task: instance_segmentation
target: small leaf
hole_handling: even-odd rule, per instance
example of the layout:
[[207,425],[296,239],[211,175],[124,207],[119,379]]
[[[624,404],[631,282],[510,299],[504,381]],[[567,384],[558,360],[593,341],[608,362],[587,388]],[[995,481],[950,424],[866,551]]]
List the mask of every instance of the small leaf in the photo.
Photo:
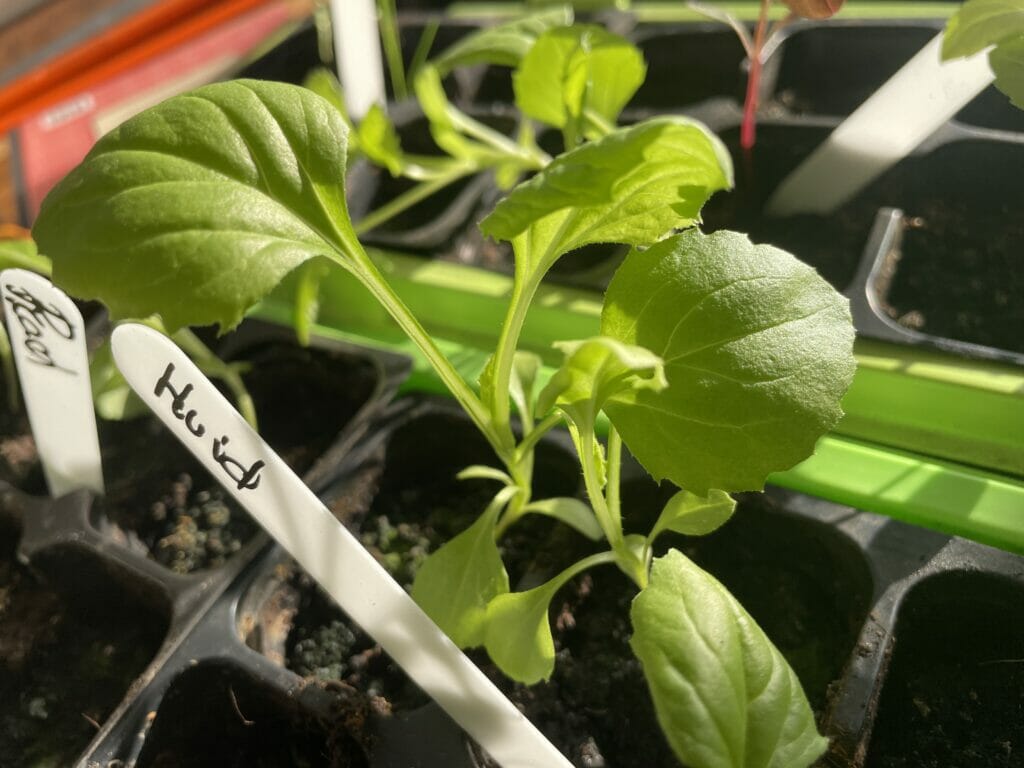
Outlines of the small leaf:
[[609,398],[631,389],[650,389],[658,391],[667,386],[661,358],[646,349],[622,343],[610,337],[595,337],[584,341],[556,342],[554,346],[565,353],[565,359],[538,398],[537,409],[540,416],[555,406],[561,408],[577,424],[595,424],[598,413]]
[[799,17],[809,19],[827,19],[839,12],[843,5],[845,0],[783,0],[792,13]]
[[344,193],[347,130],[335,106],[300,86],[249,80],[216,84],[170,99],[132,118],[101,138],[85,158],[45,199],[33,231],[42,251],[53,259],[55,282],[74,295],[104,301],[115,318],[160,316],[170,332],[184,325],[219,323],[222,329],[234,327],[246,311],[265,296],[293,269],[313,256],[326,255],[346,267],[366,257],[349,249],[356,241],[348,217]]
[[590,506],[576,498],[568,497],[555,497],[529,503],[523,511],[542,514],[559,520],[575,529],[586,537],[596,541],[602,539],[603,533],[593,511]]
[[509,486],[514,485],[514,482],[508,474],[494,467],[483,465],[472,465],[460,471],[456,476],[458,480],[466,480],[479,479],[494,480]]
[[39,254],[35,241],[29,238],[22,238],[18,239],[0,239],[0,269],[17,268],[26,269],[44,276],[49,277],[51,273],[52,267],[50,260],[45,256]]
[[634,634],[630,642],[641,663],[654,701],[657,718],[677,757],[692,768],[806,768],[825,752],[827,741],[817,733],[813,715],[795,673],[745,610],[721,584],[674,549],[654,561],[648,586],[635,598],[631,611]]
[[761,489],[768,474],[788,468],[812,453],[817,440],[841,418],[840,401],[850,384],[856,366],[852,351],[854,335],[847,301],[807,265],[773,246],[752,244],[744,235],[724,231],[706,236],[693,229],[644,250],[629,253],[607,289],[602,316],[602,333],[626,344],[640,345],[663,357],[669,387],[659,392],[649,389],[624,391],[606,404],[605,411],[636,458],[657,479],[665,478],[700,495],[714,488],[731,491]]
[[942,54],[944,60],[969,56],[983,50],[991,45],[995,45],[1024,34],[1024,0],[967,0],[949,20],[944,35]]
[[429,556],[417,572],[412,590],[412,597],[439,627],[461,648],[483,645],[487,604],[496,596],[509,591],[508,577],[495,541],[495,527],[499,513],[517,492],[518,488],[510,487],[502,489],[477,521]]
[[534,394],[534,386],[537,374],[541,367],[542,361],[540,357],[534,353],[518,350],[514,353],[512,374],[509,384],[509,395],[519,411],[527,429],[532,426],[532,421]]
[[387,168],[395,177],[400,174],[405,164],[405,160],[398,135],[393,124],[379,104],[373,104],[358,127],[358,147],[375,164]]
[[593,566],[615,561],[611,553],[605,552],[585,558],[570,566],[548,582],[528,591],[498,595],[488,604],[486,615],[485,646],[489,656],[508,677],[526,684],[532,684],[549,678],[553,670],[555,655],[548,617],[549,604],[559,589],[575,576]]
[[584,341],[574,342],[559,342],[554,345],[567,354],[565,360],[538,398],[537,411],[540,416],[555,406],[564,413],[569,422],[569,431],[581,460],[588,452],[592,455],[598,483],[602,488],[606,481],[606,461],[604,449],[596,437],[595,428],[598,415],[606,401],[618,394],[633,389],[662,389],[666,384],[661,359],[644,348],[621,344],[612,338],[595,337]]
[[578,25],[551,29],[542,34],[523,59],[513,78],[516,102],[521,111],[531,117],[558,128],[564,128],[571,122],[580,123],[585,109],[592,109],[609,123],[615,123],[619,113],[643,82],[647,66],[640,51],[627,40],[596,25]]
[[513,67],[517,66],[542,33],[549,28],[572,24],[572,9],[568,5],[541,11],[497,26],[485,28],[458,41],[431,62],[443,76],[460,66],[484,63]]
[[344,102],[344,95],[342,87],[336,75],[325,67],[317,67],[310,72],[303,82],[303,86],[327,101],[335,107],[350,130],[352,129],[352,122],[348,115],[346,106]]
[[485,647],[490,657],[503,673],[514,680],[529,685],[549,678],[554,668],[555,651],[548,616],[548,606],[561,584],[557,579],[528,591],[502,594],[496,597],[488,604],[486,614]]
[[479,226],[486,235],[514,243],[516,275],[521,278],[543,275],[562,254],[591,243],[610,242],[650,246],[676,228],[690,226],[698,220],[700,208],[715,191],[732,186],[732,162],[720,141],[699,124],[681,117],[661,117],[621,130],[561,155],[530,180],[517,186]]
[[989,57],[990,65],[996,76],[995,84],[998,89],[1010,98],[1011,102],[1020,109],[1024,109],[1024,31],[1020,38],[1003,42],[990,52]]
[[649,538],[653,540],[661,531],[669,530],[686,535],[697,536],[705,535],[717,529],[731,518],[736,506],[735,500],[723,491],[711,490],[706,497],[702,497],[685,490],[679,490],[666,504]]
[[312,333],[312,327],[319,315],[320,304],[319,300],[320,286],[323,280],[330,271],[330,263],[324,258],[315,258],[306,262],[295,270],[295,295],[293,311],[293,323],[299,343],[306,347],[310,342]]
[[424,65],[416,75],[414,86],[419,103],[429,121],[431,135],[438,146],[451,156],[457,158],[466,158],[474,156],[478,150],[475,144],[456,129],[449,114],[450,104],[444,90],[438,70],[429,65]]

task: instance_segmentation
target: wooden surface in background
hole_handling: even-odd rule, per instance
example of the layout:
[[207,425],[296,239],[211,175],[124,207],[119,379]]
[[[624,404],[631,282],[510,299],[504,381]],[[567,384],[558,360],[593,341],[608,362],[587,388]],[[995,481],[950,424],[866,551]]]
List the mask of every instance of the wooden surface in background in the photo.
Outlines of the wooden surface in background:
[[0,28],[0,73],[63,37],[73,33],[79,27],[90,22],[119,5],[124,4],[124,0],[51,0],[43,5]]
[[[15,222],[19,220],[17,204],[15,198],[15,192],[13,181],[10,152],[10,141],[5,137],[0,137],[0,225]],[[4,234],[0,232],[0,238]]]

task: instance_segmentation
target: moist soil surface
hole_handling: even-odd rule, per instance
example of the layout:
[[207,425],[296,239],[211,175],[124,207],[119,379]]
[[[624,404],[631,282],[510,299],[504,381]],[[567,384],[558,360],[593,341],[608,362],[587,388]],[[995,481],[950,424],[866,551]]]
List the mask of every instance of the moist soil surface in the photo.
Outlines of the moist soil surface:
[[95,577],[98,565],[83,562],[67,573],[75,588],[62,588],[46,580],[50,573],[44,561],[40,575],[15,561],[14,548],[18,533],[10,527],[0,527],[0,692],[0,753],[3,765],[10,768],[66,768],[81,753],[157,651],[166,627],[144,610],[133,608],[107,579]]
[[1018,768],[1024,764],[1024,619],[1021,614],[1024,593],[1018,585],[961,573],[922,585],[908,596],[897,624],[892,664],[884,686],[866,764],[867,768]]
[[[221,565],[242,547],[259,529],[249,515],[240,509],[181,444],[152,417],[124,422],[103,424],[101,439],[108,476],[106,498],[100,503],[107,519],[117,527],[113,534],[179,574]],[[377,379],[372,364],[364,359],[277,343],[261,347],[245,357],[253,366],[243,377],[254,400],[262,436],[298,473],[308,470],[370,395]]]
[[178,677],[161,704],[160,714],[148,735],[136,768],[366,768],[365,756],[349,735],[343,712],[351,713],[352,707],[345,707],[345,693],[339,690],[334,698],[325,694],[321,713],[313,714],[303,710],[294,699],[268,688],[243,671],[207,663],[188,670]]
[[0,409],[0,479],[29,493],[39,494],[45,492],[44,481],[36,447],[27,416],[21,404],[13,410],[9,407],[6,383],[0,378],[0,401],[3,405]]
[[[598,568],[568,584],[552,602],[551,616],[557,659],[552,680],[530,687],[508,682],[479,650],[470,655],[565,754],[580,767],[679,766],[659,730],[639,664],[630,651],[629,605],[637,592],[631,582],[614,568]],[[671,542],[724,581],[768,632],[799,674],[819,716],[827,705],[829,683],[838,677],[853,647],[871,589],[864,564],[852,554],[848,563],[841,546],[825,541],[828,533],[802,531],[799,522],[777,514],[767,499],[746,497],[736,518],[718,533],[700,540],[678,538]],[[347,516],[347,524],[356,526],[369,550],[407,587],[425,554],[475,520],[496,489],[494,484],[456,481],[428,458],[444,454],[420,436],[388,451],[387,465],[376,478],[362,478],[365,498],[374,498],[366,515]],[[301,675],[326,680],[340,680],[368,694],[376,711],[407,709],[427,702],[425,697],[304,575],[296,574],[289,585],[298,606],[283,651],[288,666]],[[516,526],[502,542],[512,584],[526,589],[592,551],[593,546],[574,533],[544,520],[534,520],[532,526]],[[625,509],[665,500],[667,492],[647,483],[624,487]],[[457,453],[475,440],[464,428],[451,442]],[[487,463],[478,453],[455,457],[467,463]],[[412,469],[411,473],[399,473],[395,466]]]
[[936,202],[907,212],[907,226],[885,302],[885,309],[891,317],[906,327],[932,335],[1023,353],[1024,352],[1024,269],[1021,259],[1024,248],[1024,220],[1018,215],[1016,204],[1007,199],[992,201],[989,210],[969,210]]

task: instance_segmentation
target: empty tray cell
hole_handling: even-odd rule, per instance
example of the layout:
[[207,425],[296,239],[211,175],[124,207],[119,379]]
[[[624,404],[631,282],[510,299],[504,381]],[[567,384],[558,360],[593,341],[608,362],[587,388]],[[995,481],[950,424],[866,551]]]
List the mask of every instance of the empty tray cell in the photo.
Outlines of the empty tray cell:
[[991,576],[963,571],[935,576],[915,587],[904,601],[896,625],[891,665],[883,688],[866,768],[1008,768],[1020,766],[1024,757],[1024,613],[1024,584]]
[[140,768],[281,768],[286,765],[307,768],[363,768],[367,765],[364,753],[345,729],[346,713],[341,707],[337,712],[315,712],[303,707],[286,691],[259,680],[251,673],[231,666],[208,662],[186,670],[171,685],[159,708],[136,766]]
[[95,555],[70,548],[48,549],[34,559],[31,570],[14,559],[14,530],[0,526],[0,691],[0,754],[4,765],[14,768],[56,768],[73,764],[158,651],[169,626],[170,606],[160,596],[146,592],[122,573],[108,569]]
[[[795,29],[785,39],[773,57],[779,57],[777,77],[771,97],[796,114],[847,115],[855,110],[930,40],[940,31],[937,27],[837,22]],[[775,61],[766,66],[776,66]]]
[[1024,249],[1024,221],[1019,214],[1019,203],[1024,197],[1024,179],[1018,171],[1024,164],[1024,145],[982,140],[950,142],[919,162],[915,183],[899,206],[905,213],[907,225],[887,293],[879,297],[890,315],[907,327],[933,335],[1024,353],[1024,270],[1020,259]]

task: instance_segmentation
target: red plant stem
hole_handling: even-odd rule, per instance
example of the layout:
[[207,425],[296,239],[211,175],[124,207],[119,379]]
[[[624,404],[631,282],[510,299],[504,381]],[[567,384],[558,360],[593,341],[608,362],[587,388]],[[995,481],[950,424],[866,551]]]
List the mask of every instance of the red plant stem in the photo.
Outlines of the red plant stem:
[[768,12],[772,0],[761,0],[761,5],[759,18],[755,33],[747,85],[740,136],[740,145],[745,154],[749,153],[756,141],[756,115],[758,106],[761,74],[762,70],[762,51],[765,41],[768,22]]

